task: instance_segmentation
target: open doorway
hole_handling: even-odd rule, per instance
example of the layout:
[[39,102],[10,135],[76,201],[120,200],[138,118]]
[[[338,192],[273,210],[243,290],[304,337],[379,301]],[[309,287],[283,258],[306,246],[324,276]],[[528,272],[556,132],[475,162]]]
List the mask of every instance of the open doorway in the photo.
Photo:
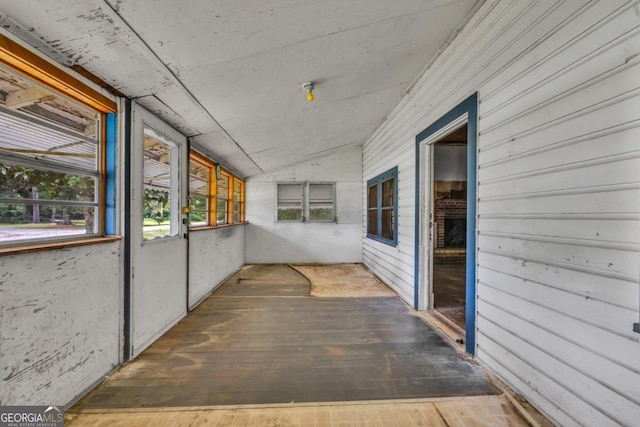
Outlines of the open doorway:
[[[419,310],[428,310],[456,328],[454,335],[457,342],[464,343],[465,351],[474,356],[476,351],[476,238],[477,136],[477,94],[473,94],[416,135],[416,197],[415,282],[414,307]],[[444,324],[443,330],[448,333],[451,328]],[[447,317],[439,315],[446,311]]]
[[432,245],[433,261],[432,276],[433,308],[459,329],[462,334],[465,329],[466,285],[466,251],[467,197],[467,123],[431,145],[433,164],[433,169],[431,174],[433,233]]

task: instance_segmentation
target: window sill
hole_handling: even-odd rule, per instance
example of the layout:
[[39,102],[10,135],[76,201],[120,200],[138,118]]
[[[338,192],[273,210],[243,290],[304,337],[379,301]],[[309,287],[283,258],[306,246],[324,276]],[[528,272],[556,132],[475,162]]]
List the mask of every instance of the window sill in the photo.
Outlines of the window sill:
[[223,224],[212,226],[198,226],[192,227],[188,230],[191,232],[194,232],[206,230],[217,229],[231,227],[249,224],[248,220],[243,222],[241,222],[230,224]]
[[45,251],[81,246],[105,243],[113,242],[121,240],[121,236],[107,236],[101,237],[89,238],[65,241],[32,243],[33,244],[25,243],[20,245],[5,247],[0,247],[0,256],[12,255],[26,253]]

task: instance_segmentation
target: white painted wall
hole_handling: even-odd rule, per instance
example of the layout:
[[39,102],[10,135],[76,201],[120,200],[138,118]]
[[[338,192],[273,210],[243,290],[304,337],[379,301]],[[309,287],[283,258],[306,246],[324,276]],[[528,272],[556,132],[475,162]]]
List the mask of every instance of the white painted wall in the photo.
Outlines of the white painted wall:
[[245,224],[233,226],[204,229],[190,232],[189,237],[189,307],[192,308],[244,265]]
[[119,363],[121,309],[120,242],[115,242],[0,257],[0,405],[38,405],[53,404],[66,405],[113,370]]
[[[362,152],[359,146],[308,162],[252,177],[246,182],[246,210],[248,223],[245,238],[246,263],[327,263],[362,262]],[[324,181],[336,183],[336,197],[337,223],[298,223],[276,222],[276,194],[278,181]]]
[[479,98],[478,180],[477,357],[560,426],[636,425],[640,416],[640,334],[632,332],[632,323],[638,321],[640,208],[640,25],[638,1],[537,1],[494,0],[485,2],[478,12],[363,147],[363,182],[398,164],[399,168],[399,246],[392,247],[364,238],[364,263],[408,301],[413,302],[415,223],[415,136],[477,90]]

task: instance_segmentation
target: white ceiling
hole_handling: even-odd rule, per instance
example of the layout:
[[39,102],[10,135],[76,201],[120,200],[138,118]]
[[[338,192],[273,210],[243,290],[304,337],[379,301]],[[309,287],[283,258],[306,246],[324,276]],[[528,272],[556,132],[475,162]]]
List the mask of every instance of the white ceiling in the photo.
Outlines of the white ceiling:
[[[249,176],[305,161],[364,142],[380,124],[442,47],[447,43],[481,1],[472,0],[101,0],[4,0],[0,4],[0,24],[58,61],[68,65],[80,65],[123,93],[155,112],[192,139],[192,145],[244,176]],[[301,85],[307,81],[315,82],[315,102],[308,103]]]

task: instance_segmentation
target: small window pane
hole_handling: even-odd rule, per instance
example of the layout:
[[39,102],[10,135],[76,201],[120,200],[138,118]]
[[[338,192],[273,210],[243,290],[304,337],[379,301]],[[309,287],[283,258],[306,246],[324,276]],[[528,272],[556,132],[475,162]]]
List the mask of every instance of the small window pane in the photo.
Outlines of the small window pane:
[[277,221],[302,221],[303,217],[303,183],[296,183],[294,184],[278,184],[277,207]]
[[394,238],[394,211],[390,209],[386,210],[382,210],[382,224],[381,237],[386,239],[393,240]]
[[368,224],[367,233],[369,234],[376,235],[378,234],[377,229],[377,210],[373,209],[368,211]]
[[176,236],[179,230],[177,222],[178,215],[173,215],[173,225],[171,211],[177,207],[172,207],[171,192],[171,186],[177,184],[176,178],[172,172],[172,157],[176,151],[176,146],[150,128],[144,128],[144,147],[143,178],[144,182],[143,205],[143,239],[148,240]]
[[334,194],[334,184],[321,184],[309,183],[309,221],[335,221]]
[[229,222],[227,216],[228,197],[229,181],[229,176],[222,174],[217,181],[217,224],[226,224]]
[[394,203],[394,180],[390,179],[382,183],[382,207],[393,207]]
[[210,183],[211,169],[210,167],[192,159],[190,163],[190,178],[189,182],[190,192],[190,198],[189,205],[191,209],[189,216],[190,225],[209,225],[209,205]]
[[242,184],[238,181],[234,180],[233,191],[233,219],[234,223],[241,222],[242,218],[241,198]]
[[217,202],[217,224],[225,224],[228,222],[227,219],[227,200],[218,199]]
[[377,186],[370,186],[368,190],[368,208],[376,208],[377,206]]

